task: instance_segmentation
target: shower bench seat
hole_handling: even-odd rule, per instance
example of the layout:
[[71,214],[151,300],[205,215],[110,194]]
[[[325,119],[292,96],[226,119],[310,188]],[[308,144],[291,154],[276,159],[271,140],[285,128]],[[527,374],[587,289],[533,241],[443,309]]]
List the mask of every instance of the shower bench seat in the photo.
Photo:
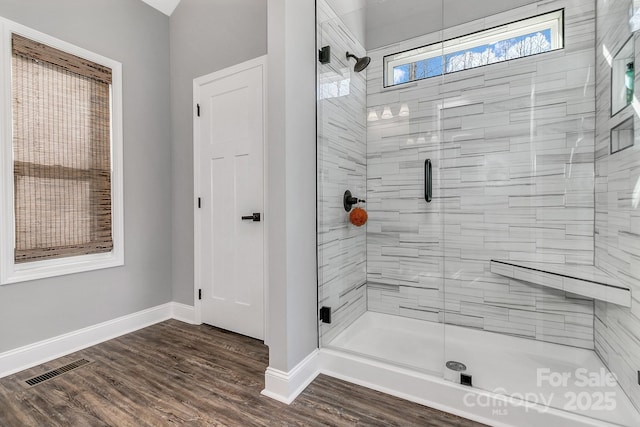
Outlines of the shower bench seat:
[[540,263],[504,260],[491,260],[490,267],[491,272],[503,276],[565,291],[591,298],[627,307],[631,307],[631,292],[629,288],[596,267],[589,265],[575,265]]

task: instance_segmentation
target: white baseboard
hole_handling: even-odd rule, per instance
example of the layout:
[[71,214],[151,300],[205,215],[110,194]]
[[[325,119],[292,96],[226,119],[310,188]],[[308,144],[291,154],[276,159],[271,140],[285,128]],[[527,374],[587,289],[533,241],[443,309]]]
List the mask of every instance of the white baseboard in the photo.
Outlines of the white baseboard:
[[265,388],[261,393],[266,396],[284,403],[289,404],[315,379],[319,372],[318,367],[318,361],[319,351],[316,349],[297,365],[287,373],[283,371],[268,367],[265,374]]
[[188,323],[195,324],[193,307],[178,303],[171,302],[154,307],[104,322],[38,342],[5,352],[0,354],[0,378],[7,376],[100,343],[149,326],[173,318]]
[[172,302],[172,318],[186,323],[193,324],[199,324],[195,319],[195,307],[176,302]]

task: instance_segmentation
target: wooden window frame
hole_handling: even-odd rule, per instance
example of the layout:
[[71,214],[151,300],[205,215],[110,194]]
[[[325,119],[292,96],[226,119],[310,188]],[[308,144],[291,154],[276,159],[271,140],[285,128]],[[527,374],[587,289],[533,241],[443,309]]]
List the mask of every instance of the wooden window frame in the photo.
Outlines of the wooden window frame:
[[[124,265],[123,193],[122,76],[122,65],[118,62],[0,17],[0,36],[1,40],[0,63],[0,157],[0,285],[2,285]],[[12,63],[12,34],[16,34],[110,68],[112,72],[111,95],[111,212],[113,247],[112,252],[73,256],[20,263],[15,262],[14,168],[13,157],[11,81]]]

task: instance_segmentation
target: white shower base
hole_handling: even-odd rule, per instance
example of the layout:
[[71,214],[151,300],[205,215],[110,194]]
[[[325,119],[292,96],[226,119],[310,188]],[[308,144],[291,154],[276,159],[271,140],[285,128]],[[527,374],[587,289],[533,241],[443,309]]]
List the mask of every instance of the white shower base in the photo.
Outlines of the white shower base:
[[[452,360],[462,362],[473,377],[473,390],[483,390],[524,400],[601,421],[588,425],[640,426],[640,416],[620,387],[605,383],[609,372],[593,351],[583,349],[431,322],[372,312],[366,312],[325,347],[373,359],[438,377],[456,374],[445,369],[445,361]],[[467,402],[460,402],[462,412],[469,405],[483,405],[482,401],[469,397]],[[499,415],[501,408],[495,407],[493,413]],[[591,381],[585,386],[586,378]],[[560,380],[562,374],[567,380]]]

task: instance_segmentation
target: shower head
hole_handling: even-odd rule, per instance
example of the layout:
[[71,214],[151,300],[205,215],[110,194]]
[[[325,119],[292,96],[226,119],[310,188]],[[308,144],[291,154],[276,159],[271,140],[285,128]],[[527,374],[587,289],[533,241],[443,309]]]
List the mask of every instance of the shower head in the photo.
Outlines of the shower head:
[[371,58],[367,56],[360,58],[346,51],[346,55],[347,59],[352,58],[353,58],[357,61],[354,67],[354,71],[359,72],[363,71],[369,64],[371,60]]

